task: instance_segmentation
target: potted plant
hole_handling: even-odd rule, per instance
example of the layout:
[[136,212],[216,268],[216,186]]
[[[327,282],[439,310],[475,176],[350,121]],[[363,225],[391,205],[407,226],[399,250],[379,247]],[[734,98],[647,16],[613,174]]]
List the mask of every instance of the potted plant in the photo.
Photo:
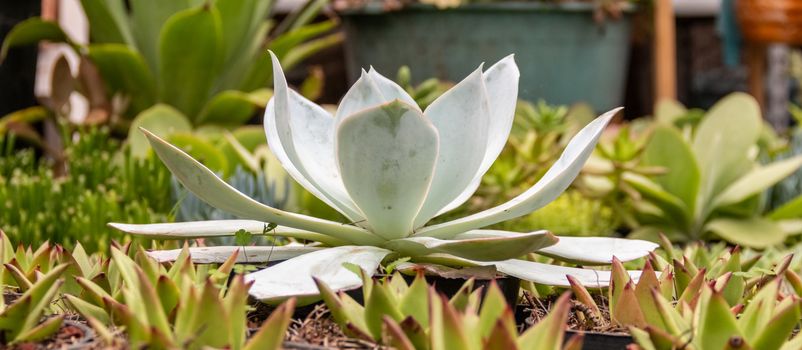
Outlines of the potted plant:
[[[154,238],[185,239],[236,235],[237,231],[315,241],[317,244],[250,247],[243,253],[250,262],[287,260],[246,276],[255,283],[250,295],[263,302],[272,303],[297,296],[302,305],[320,298],[314,276],[334,290],[352,289],[363,284],[350,270],[355,267],[371,277],[382,261],[409,257],[413,263],[446,265],[452,267],[489,266],[506,275],[545,285],[569,286],[565,276],[569,274],[591,287],[608,286],[609,271],[561,266],[516,259],[531,252],[582,266],[609,265],[614,256],[626,261],[641,258],[657,247],[651,242],[600,237],[557,237],[546,231],[522,233],[479,229],[527,214],[551,202],[570,185],[593,150],[604,128],[620,108],[596,118],[575,135],[557,161],[533,187],[508,202],[473,215],[434,225],[426,225],[431,219],[465,202],[476,189],[481,178],[500,152],[510,132],[518,88],[519,69],[510,56],[483,71],[480,67],[422,111],[403,88],[371,69],[346,94],[333,117],[328,112],[289,89],[278,61],[273,55],[274,96],[266,107],[265,123],[268,145],[290,175],[304,187],[350,220],[346,224],[279,210],[254,201],[222,181],[210,170],[178,148],[143,129],[159,157],[186,188],[211,205],[247,220],[229,220],[137,225],[110,223],[121,231]],[[203,257],[206,262],[222,253],[227,256],[241,247],[217,247],[193,252],[193,259]],[[149,254],[161,262],[175,260],[178,251],[154,251]]]
[[474,59],[491,63],[514,52],[520,62],[527,62],[522,73],[521,98],[528,100],[544,99],[554,104],[570,104],[580,101],[587,101],[597,110],[606,110],[622,104],[630,39],[631,18],[634,8],[629,2],[617,0],[600,2],[587,0],[510,2],[448,2],[423,0],[419,3],[407,3],[401,8],[393,4],[372,2],[356,4],[352,1],[335,4],[340,11],[346,36],[345,47],[347,70],[352,82],[360,76],[360,68],[370,65],[381,71],[397,71],[402,65],[416,64],[415,81],[434,76],[442,79],[455,80],[472,71]]
[[759,0],[737,0],[736,5],[736,11],[741,30],[745,38],[749,41],[762,43],[775,42],[795,44],[802,44],[802,3],[794,0],[775,0],[771,1]]

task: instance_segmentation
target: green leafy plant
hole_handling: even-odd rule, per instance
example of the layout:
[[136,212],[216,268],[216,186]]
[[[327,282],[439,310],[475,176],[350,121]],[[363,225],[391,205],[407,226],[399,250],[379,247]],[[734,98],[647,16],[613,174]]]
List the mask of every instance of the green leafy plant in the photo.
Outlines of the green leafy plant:
[[641,159],[645,147],[650,135],[650,129],[646,123],[634,121],[619,126],[617,132],[601,139],[595,153],[590,159],[583,170],[582,174],[574,184],[574,188],[585,197],[599,201],[612,211],[613,222],[612,226],[616,228],[637,226],[634,207],[639,204],[642,197],[635,189],[624,180],[631,174],[643,176],[651,176],[664,174],[667,170],[661,167],[643,165]]
[[128,109],[123,115],[133,117],[160,102],[174,107],[194,125],[211,124],[223,126],[239,125],[248,120],[266,100],[264,88],[271,81],[271,59],[264,51],[268,47],[278,54],[286,66],[291,67],[317,52],[340,42],[341,34],[327,34],[336,24],[334,20],[309,24],[326,1],[312,1],[275,26],[268,18],[273,3],[265,0],[236,1],[232,0],[203,1],[199,0],[179,1],[166,5],[159,1],[137,1],[129,4],[121,0],[105,1],[85,0],[81,2],[88,19],[91,43],[86,46],[78,45],[56,23],[33,18],[16,25],[3,42],[0,60],[4,58],[12,47],[37,43],[42,40],[67,43],[97,70],[109,97],[117,95],[127,101]]
[[662,322],[658,323],[651,323],[643,329],[631,328],[632,335],[640,346],[645,349],[674,349],[679,348],[703,350],[744,348],[749,349],[797,349],[802,343],[802,338],[797,336],[789,340],[800,319],[800,299],[795,296],[784,295],[780,292],[781,280],[775,279],[760,289],[747,305],[734,308],[728,303],[722,285],[702,285],[700,294],[691,302],[681,302],[675,309],[660,293],[652,293],[655,309]]
[[3,294],[0,304],[0,341],[6,344],[13,344],[36,341],[49,337],[58,330],[64,319],[64,315],[47,316],[55,311],[54,303],[57,301],[58,293],[63,286],[65,281],[61,277],[68,269],[70,265],[65,263],[59,263],[60,247],[52,247],[47,244],[41,246],[35,251],[19,245],[16,250],[6,234],[0,229],[0,284]]
[[316,280],[325,301],[337,323],[351,335],[373,342],[377,342],[399,349],[447,349],[451,348],[472,349],[502,348],[509,349],[581,349],[582,336],[574,337],[564,344],[564,332],[570,306],[568,295],[561,297],[554,305],[549,316],[519,335],[512,311],[495,282],[491,282],[485,292],[482,288],[473,289],[473,280],[468,280],[456,294],[449,299],[438,293],[434,288],[427,285],[423,276],[419,274],[411,284],[407,284],[402,276],[397,273],[384,280],[372,280],[363,273],[364,283],[362,291],[365,302],[361,305],[344,292],[337,293],[328,288],[321,280]]
[[[114,340],[110,326],[125,327],[130,347],[145,347],[157,349],[195,349],[208,348],[253,349],[279,349],[294,309],[294,299],[278,307],[256,332],[249,332],[247,316],[248,306],[247,302],[250,283],[246,283],[242,275],[235,275],[229,284],[226,283],[237,259],[236,253],[214,270],[196,268],[189,259],[188,250],[184,249],[183,253],[169,269],[165,269],[139,249],[136,254],[136,259],[132,259],[121,250],[113,248],[111,261],[107,269],[110,279],[91,280],[79,277],[77,281],[82,288],[81,294],[66,294],[66,299],[70,306],[82,315],[108,344],[112,344]],[[220,321],[226,327],[219,327]]]
[[537,263],[516,258],[533,252],[584,265],[608,265],[614,255],[624,260],[638,259],[657,247],[652,242],[595,237],[557,237],[546,231],[523,233],[478,229],[527,214],[551,202],[569,186],[593,150],[604,127],[618,110],[609,111],[580,130],[561,156],[536,185],[505,204],[456,220],[427,226],[430,219],[465,202],[479,185],[482,177],[504,145],[512,124],[517,96],[518,69],[510,55],[485,71],[477,70],[422,111],[402,88],[374,70],[365,73],[346,95],[334,116],[289,89],[277,59],[273,57],[275,95],[266,108],[265,127],[270,148],[290,175],[313,194],[352,221],[350,225],[283,211],[257,202],[236,191],[191,156],[149,132],[145,132],[154,150],[183,185],[209,204],[248,220],[142,225],[111,224],[122,231],[157,238],[193,238],[231,235],[241,229],[260,234],[268,221],[279,226],[268,234],[315,241],[321,245],[268,247],[272,253],[292,258],[247,276],[255,283],[250,293],[261,301],[274,302],[295,296],[307,303],[320,297],[312,276],[317,277],[335,290],[357,287],[362,282],[341,265],[354,264],[372,274],[386,257],[392,261],[406,256],[417,262],[437,261],[448,266],[495,266],[500,272],[540,284],[568,285],[564,275],[572,275],[595,287],[608,284],[610,272]]
[[170,187],[170,175],[166,168],[155,159],[135,159],[125,152],[119,151],[120,145],[118,141],[110,138],[108,128],[88,128],[66,138],[65,153],[69,160],[69,166],[60,174],[55,172],[53,163],[44,158],[37,158],[32,149],[15,150],[13,135],[6,138],[0,157],[0,222],[8,234],[17,242],[38,245],[48,241],[70,247],[80,241],[89,252],[101,251],[107,248],[111,239],[129,239],[108,228],[105,224],[111,220],[131,222],[147,222],[153,220],[168,220],[174,204],[169,195]]
[[[789,235],[799,231],[794,221],[780,222],[771,219],[787,219],[779,216],[762,217],[759,210],[760,198],[763,192],[802,166],[802,156],[759,166],[755,160],[762,124],[759,107],[751,96],[736,93],[722,100],[709,111],[694,130],[686,129],[685,133],[671,125],[657,125],[643,153],[643,165],[666,168],[668,172],[653,179],[629,173],[624,180],[641,194],[645,201],[635,206],[640,226],[633,233],[634,237],[652,237],[662,231],[674,240],[685,240],[718,238],[745,246],[766,247],[781,243]],[[794,208],[780,208],[789,212]]]
[[431,78],[424,81],[417,85],[413,85],[411,82],[411,69],[407,66],[401,66],[397,72],[396,81],[400,87],[406,91],[420,107],[424,109],[449,89],[454,85],[435,78]]
[[[64,280],[59,278],[66,269],[68,265],[58,265],[46,274],[42,274],[34,281],[25,286],[25,292],[10,304],[6,304],[4,300],[0,299],[0,337],[4,344],[13,344],[40,340],[48,337],[58,330],[64,319],[64,315],[53,316],[42,321],[43,317],[50,308]],[[7,273],[5,267],[0,269],[0,282],[3,282],[4,277]]]

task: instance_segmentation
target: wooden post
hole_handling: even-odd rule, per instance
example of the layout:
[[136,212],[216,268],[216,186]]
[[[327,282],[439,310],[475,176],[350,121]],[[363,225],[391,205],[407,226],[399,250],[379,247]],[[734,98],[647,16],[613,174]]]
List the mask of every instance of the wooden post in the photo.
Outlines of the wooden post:
[[41,0],[41,18],[48,21],[53,21],[58,22],[58,0]]
[[765,108],[766,104],[765,89],[765,77],[767,61],[766,58],[766,45],[754,42],[747,42],[746,47],[747,54],[748,80],[749,93],[756,99],[762,108]]
[[654,5],[655,41],[654,40],[655,62],[655,101],[666,99],[676,100],[677,93],[676,42],[676,28],[673,4],[672,0],[655,0]]

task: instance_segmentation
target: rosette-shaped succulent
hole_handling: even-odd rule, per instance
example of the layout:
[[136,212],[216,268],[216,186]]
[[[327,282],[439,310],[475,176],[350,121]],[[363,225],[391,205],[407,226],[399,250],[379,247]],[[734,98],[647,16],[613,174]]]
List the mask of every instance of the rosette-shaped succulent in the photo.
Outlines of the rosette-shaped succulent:
[[[494,265],[499,272],[537,283],[568,286],[566,275],[571,275],[587,286],[607,286],[610,272],[551,265],[516,259],[532,252],[583,265],[610,264],[614,256],[623,261],[640,258],[658,246],[650,242],[612,238],[556,237],[546,230],[523,233],[481,229],[490,225],[527,214],[551,202],[570,185],[593,150],[602,131],[618,109],[606,113],[587,125],[572,139],[559,159],[534,186],[507,203],[460,219],[431,226],[425,225],[434,217],[462,205],[476,190],[483,176],[504,147],[512,126],[517,96],[519,71],[511,55],[484,71],[480,67],[422,111],[402,88],[372,69],[364,73],[343,98],[334,116],[289,88],[277,59],[273,57],[275,95],[266,107],[264,123],[269,147],[288,173],[303,187],[348,218],[349,223],[334,222],[275,209],[246,197],[215,176],[213,172],[177,148],[146,132],[156,153],[185,186],[208,204],[248,220],[238,220],[146,225],[111,224],[117,228],[130,233],[167,238],[184,238],[232,235],[239,230],[311,240],[318,243],[304,246],[246,247],[240,261],[287,260],[247,276],[255,282],[250,294],[264,301],[279,301],[291,296],[318,297],[313,275],[334,290],[361,286],[361,279],[342,264],[356,265],[372,275],[382,260],[409,256],[412,262],[430,262],[452,266]],[[238,247],[194,248],[192,257],[200,262],[221,260]],[[177,251],[151,252],[159,260],[168,260],[178,255]],[[266,231],[267,223],[280,226]]]

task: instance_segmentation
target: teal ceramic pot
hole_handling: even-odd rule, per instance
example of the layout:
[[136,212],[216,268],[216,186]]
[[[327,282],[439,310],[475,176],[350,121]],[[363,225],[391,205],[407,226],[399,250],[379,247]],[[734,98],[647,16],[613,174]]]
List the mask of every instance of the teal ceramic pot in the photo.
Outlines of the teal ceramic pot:
[[458,81],[475,69],[481,61],[489,65],[510,54],[514,54],[521,70],[520,97],[529,100],[543,99],[552,104],[570,104],[582,101],[589,103],[598,110],[605,110],[621,105],[623,101],[630,40],[631,8],[626,10],[623,18],[596,23],[593,17],[593,5],[585,3],[554,4],[501,2],[492,4],[472,4],[442,11],[428,5],[410,5],[399,11],[387,12],[378,7],[370,7],[342,13],[344,30],[346,34],[345,50],[349,78],[353,83],[359,76],[361,68],[374,67],[387,76],[393,77],[402,65],[410,65],[415,83],[431,77]]

